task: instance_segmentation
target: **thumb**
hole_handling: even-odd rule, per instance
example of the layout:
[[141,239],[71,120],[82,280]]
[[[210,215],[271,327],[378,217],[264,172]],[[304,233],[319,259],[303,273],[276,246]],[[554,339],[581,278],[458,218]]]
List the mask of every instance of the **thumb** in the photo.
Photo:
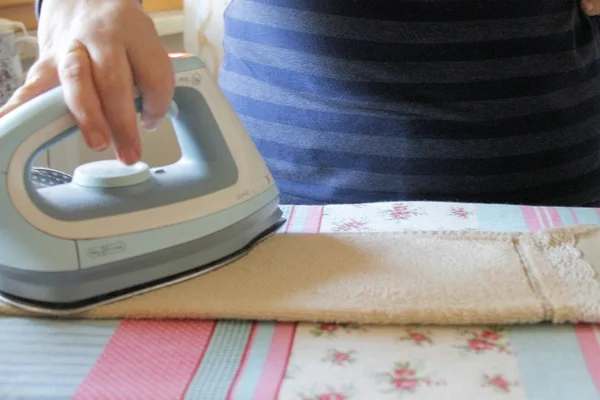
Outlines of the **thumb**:
[[0,118],[4,116],[21,105],[58,85],[59,81],[54,61],[50,58],[45,60],[39,60],[28,70],[26,81],[11,97],[0,109]]

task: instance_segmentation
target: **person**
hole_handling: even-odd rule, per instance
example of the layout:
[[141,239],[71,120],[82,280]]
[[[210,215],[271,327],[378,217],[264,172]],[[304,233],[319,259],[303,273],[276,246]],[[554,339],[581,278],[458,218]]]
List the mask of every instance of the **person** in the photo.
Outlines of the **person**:
[[[600,34],[596,16],[600,10],[600,0],[396,0],[232,0],[225,13],[224,59],[218,83],[243,122],[271,170],[286,204],[322,204],[391,201],[445,201],[588,206],[600,204]],[[25,84],[0,111],[1,116],[60,83],[64,89],[65,100],[89,147],[101,151],[112,144],[123,163],[134,163],[143,157],[131,95],[134,82],[143,95],[142,126],[151,131],[165,115],[174,89],[173,68],[150,19],[137,0],[38,0],[40,58],[28,72]]]

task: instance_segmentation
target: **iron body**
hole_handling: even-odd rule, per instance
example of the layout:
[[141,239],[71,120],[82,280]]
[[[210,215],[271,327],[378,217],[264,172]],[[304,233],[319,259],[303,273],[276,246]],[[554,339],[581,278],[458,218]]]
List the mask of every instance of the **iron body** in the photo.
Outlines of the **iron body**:
[[[61,86],[39,96],[0,119],[0,299],[11,305],[41,314],[60,315],[82,311],[194,277],[226,264],[248,251],[254,244],[276,232],[283,222],[279,201],[279,192],[267,167],[243,125],[199,57],[180,53],[171,57],[176,77],[176,88],[169,114],[181,151],[181,158],[173,164],[152,168],[141,162],[130,167],[111,160],[82,165],[75,170],[72,181],[62,184],[35,185],[31,172],[38,156],[50,147],[79,131],[65,104]],[[133,100],[139,113],[143,103],[137,95]],[[37,174],[37,183],[45,176]]]

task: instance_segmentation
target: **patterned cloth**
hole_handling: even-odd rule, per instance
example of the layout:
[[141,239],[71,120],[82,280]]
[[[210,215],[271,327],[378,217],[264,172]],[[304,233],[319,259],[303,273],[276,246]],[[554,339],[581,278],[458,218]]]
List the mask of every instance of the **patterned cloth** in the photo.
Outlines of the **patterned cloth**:
[[[167,400],[184,399],[219,400],[268,400],[425,399],[588,400],[600,398],[600,332],[596,326],[553,326],[549,325],[494,327],[479,326],[465,327],[366,326],[299,323],[273,323],[245,321],[148,321],[144,320],[74,321],[18,318],[0,318],[0,399],[21,399]],[[385,231],[417,229],[524,231],[583,223],[600,224],[600,209],[533,207],[414,202],[353,205],[283,207],[288,222],[279,233]]]

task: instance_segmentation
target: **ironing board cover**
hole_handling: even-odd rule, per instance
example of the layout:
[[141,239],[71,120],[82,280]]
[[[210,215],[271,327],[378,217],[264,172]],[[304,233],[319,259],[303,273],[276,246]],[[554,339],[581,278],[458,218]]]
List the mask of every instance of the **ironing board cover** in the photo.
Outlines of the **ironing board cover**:
[[[0,318],[0,399],[17,399],[171,399],[234,400],[257,399],[339,400],[354,399],[537,399],[542,400],[567,399],[588,400],[600,398],[600,353],[599,330],[593,326],[438,327],[395,326],[387,327],[301,323],[254,323],[250,321],[59,321],[18,318]],[[592,209],[435,203],[401,202],[364,205],[308,206],[283,207],[288,221],[281,232],[382,231],[409,229],[519,231],[536,231],[542,228],[585,223],[600,224],[600,210]]]

